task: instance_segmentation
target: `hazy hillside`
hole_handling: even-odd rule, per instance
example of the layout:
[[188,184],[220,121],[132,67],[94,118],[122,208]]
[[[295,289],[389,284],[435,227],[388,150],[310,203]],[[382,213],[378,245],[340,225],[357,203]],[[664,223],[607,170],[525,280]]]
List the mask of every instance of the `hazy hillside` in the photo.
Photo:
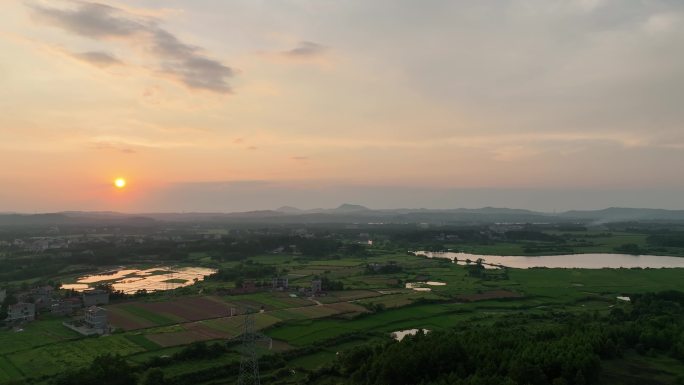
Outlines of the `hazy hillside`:
[[391,209],[375,210],[360,205],[343,204],[333,209],[319,209],[305,210],[287,206],[274,210],[266,210],[226,213],[158,213],[128,214],[112,212],[71,212],[36,214],[0,214],[0,225],[35,225],[88,224],[92,223],[142,225],[155,221],[172,222],[267,223],[281,224],[290,223],[419,223],[444,224],[473,223],[549,223],[568,222],[597,223],[628,221],[684,221],[684,210],[639,209],[635,208],[609,208],[601,210],[585,211],[578,210],[555,214],[519,209],[485,207],[478,209]]

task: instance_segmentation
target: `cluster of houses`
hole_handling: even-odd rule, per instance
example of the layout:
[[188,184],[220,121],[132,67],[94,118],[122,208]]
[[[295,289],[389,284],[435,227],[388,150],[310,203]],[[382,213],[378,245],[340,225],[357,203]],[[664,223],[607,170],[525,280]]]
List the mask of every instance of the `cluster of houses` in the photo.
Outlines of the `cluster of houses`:
[[[109,292],[102,290],[86,290],[80,296],[64,297],[59,297],[52,286],[41,286],[16,295],[18,302],[7,306],[7,316],[4,320],[5,324],[12,326],[34,321],[38,314],[49,313],[64,316],[70,316],[79,315],[72,321],[63,323],[64,325],[85,335],[100,334],[105,334],[109,332],[106,310],[98,306],[109,304]],[[3,288],[0,292],[0,304],[4,301],[7,294]]]
[[[297,291],[303,294],[310,296],[319,296],[323,294],[322,285],[322,281],[319,279],[313,279],[309,288],[304,287],[300,287]],[[278,277],[280,276],[272,278],[272,290],[279,291],[289,291],[289,281],[287,277]]]

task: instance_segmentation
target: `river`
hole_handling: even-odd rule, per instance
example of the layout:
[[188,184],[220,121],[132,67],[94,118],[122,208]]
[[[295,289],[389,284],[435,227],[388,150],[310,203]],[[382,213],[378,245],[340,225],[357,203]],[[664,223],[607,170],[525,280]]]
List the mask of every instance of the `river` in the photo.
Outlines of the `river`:
[[418,251],[414,254],[432,258],[443,258],[452,260],[464,265],[468,259],[473,263],[480,258],[484,261],[486,267],[494,267],[498,265],[514,268],[521,268],[525,269],[537,267],[556,268],[576,268],[589,269],[612,268],[684,268],[684,257],[678,257],[647,255],[610,254],[606,253],[576,254],[541,256],[512,256],[490,255],[480,255],[457,252],[434,252]]

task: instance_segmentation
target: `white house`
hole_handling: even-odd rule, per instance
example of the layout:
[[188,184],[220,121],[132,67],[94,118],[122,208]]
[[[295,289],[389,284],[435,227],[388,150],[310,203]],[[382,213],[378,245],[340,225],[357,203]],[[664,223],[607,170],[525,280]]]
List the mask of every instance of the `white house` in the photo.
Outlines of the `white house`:
[[84,323],[90,328],[96,330],[99,334],[103,334],[107,332],[108,328],[108,320],[107,311],[102,308],[94,306],[90,306],[85,312]]

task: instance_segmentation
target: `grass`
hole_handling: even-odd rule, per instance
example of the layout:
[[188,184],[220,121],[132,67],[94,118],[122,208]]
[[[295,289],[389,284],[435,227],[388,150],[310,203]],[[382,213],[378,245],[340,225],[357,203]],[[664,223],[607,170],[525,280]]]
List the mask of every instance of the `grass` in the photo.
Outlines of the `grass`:
[[235,353],[229,353],[218,357],[209,359],[204,359],[200,361],[195,360],[191,361],[174,363],[174,364],[167,366],[163,368],[165,376],[173,378],[172,377],[207,369],[222,367],[231,362],[240,361],[240,356]]
[[328,362],[332,361],[336,357],[336,353],[328,350],[322,350],[315,353],[308,355],[302,356],[292,360],[288,364],[289,367],[299,368],[303,368],[309,370],[314,370],[318,368]]
[[249,259],[257,263],[266,264],[276,264],[274,265],[287,264],[292,263],[296,257],[292,255],[288,254],[266,254],[250,257]]
[[33,348],[35,347],[80,337],[80,335],[63,326],[61,319],[47,319],[33,322],[22,326],[23,331],[17,332],[10,330],[6,330],[0,331],[0,355]]
[[22,377],[22,373],[7,359],[4,357],[0,357],[0,383],[8,381],[20,379]]
[[593,270],[585,269],[512,269],[509,271],[510,283],[501,285],[514,290],[521,290],[528,295],[552,298],[558,301],[570,301],[594,293],[615,296],[622,294],[668,290],[684,290],[684,282],[681,278],[683,273],[681,269],[597,269]]
[[655,356],[640,356],[633,352],[628,352],[624,357],[602,362],[602,369],[598,385],[605,385],[619,384],[628,385],[663,385],[675,383],[677,378],[684,378],[684,366],[678,361],[669,357]]
[[137,363],[143,363],[153,358],[165,356],[171,356],[176,353],[182,350],[185,347],[179,346],[175,346],[177,347],[162,348],[150,351],[143,352],[134,354],[127,357],[130,361]]
[[147,350],[155,350],[161,348],[161,346],[149,340],[142,334],[126,334],[125,337],[130,341]]

